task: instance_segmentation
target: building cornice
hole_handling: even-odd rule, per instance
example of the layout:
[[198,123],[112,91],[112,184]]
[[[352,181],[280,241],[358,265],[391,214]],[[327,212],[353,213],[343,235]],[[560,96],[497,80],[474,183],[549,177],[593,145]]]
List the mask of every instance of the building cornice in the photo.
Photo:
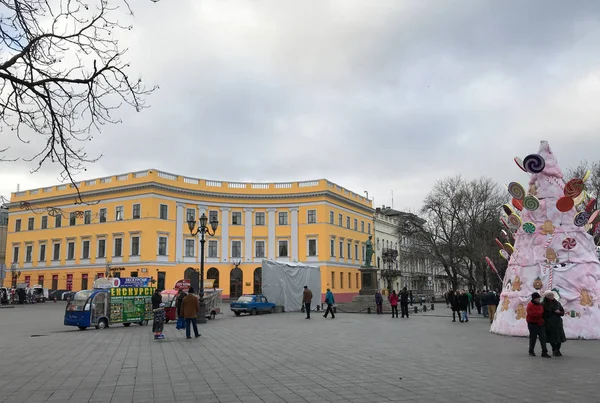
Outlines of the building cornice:
[[[314,197],[328,197],[349,204],[358,209],[369,214],[373,213],[374,209],[328,190],[312,192],[272,194],[246,194],[224,193],[195,190],[166,185],[161,183],[152,181],[138,184],[112,187],[106,189],[85,191],[80,192],[82,200],[98,198],[107,195],[146,189],[158,189],[198,197],[209,197],[227,199],[254,200],[298,199]],[[72,201],[76,194],[70,194],[36,199],[29,202],[32,205],[44,205],[57,202]],[[19,208],[22,202],[12,202],[7,204],[7,208]]]

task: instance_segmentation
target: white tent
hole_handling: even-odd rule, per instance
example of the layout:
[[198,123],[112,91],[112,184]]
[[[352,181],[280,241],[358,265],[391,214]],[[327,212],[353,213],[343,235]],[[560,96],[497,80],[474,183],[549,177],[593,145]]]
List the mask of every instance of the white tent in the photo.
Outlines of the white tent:
[[279,306],[283,306],[285,311],[289,312],[296,311],[300,311],[302,307],[302,297],[305,285],[313,292],[313,307],[320,303],[321,289],[321,280],[320,267],[307,265],[302,263],[290,262],[284,262],[264,259],[262,262],[262,287],[263,293],[269,301],[276,303]]

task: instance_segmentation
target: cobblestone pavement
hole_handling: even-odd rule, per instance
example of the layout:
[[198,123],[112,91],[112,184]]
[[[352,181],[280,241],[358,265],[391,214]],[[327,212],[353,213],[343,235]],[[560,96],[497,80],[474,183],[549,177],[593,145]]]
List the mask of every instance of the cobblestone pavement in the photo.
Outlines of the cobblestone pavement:
[[300,313],[273,314],[254,317],[234,317],[230,311],[201,327],[202,338],[186,340],[172,323],[166,324],[166,340],[153,341],[150,327],[116,325],[108,329],[80,331],[62,326],[64,304],[47,303],[0,310],[0,402],[103,402],[223,402],[378,402],[541,402],[598,402],[597,386],[600,373],[600,341],[569,341],[564,347],[564,357],[548,359],[527,356],[527,340],[489,334],[487,321],[474,319],[467,323],[452,323],[447,309],[440,305],[436,306],[435,316],[415,315],[408,320],[365,314],[339,314],[335,320],[325,319],[315,312],[309,321]]

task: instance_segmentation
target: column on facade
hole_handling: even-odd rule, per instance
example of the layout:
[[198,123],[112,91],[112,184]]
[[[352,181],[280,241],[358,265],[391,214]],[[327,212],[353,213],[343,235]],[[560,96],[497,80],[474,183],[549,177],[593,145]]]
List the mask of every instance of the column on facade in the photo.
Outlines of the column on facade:
[[221,261],[227,261],[228,257],[229,243],[229,221],[231,208],[221,207],[221,221],[220,225],[221,231]]
[[185,205],[182,203],[176,203],[176,220],[175,243],[175,257],[174,261],[177,262],[181,260],[183,256],[183,240],[184,218],[184,213]]
[[251,261],[253,257],[252,244],[252,216],[254,209],[250,208],[244,208],[245,215],[244,222],[245,230],[245,234],[244,241],[245,249],[244,256],[247,261]]
[[276,255],[275,253],[276,249],[275,244],[276,246],[275,223],[276,225],[275,219],[275,215],[277,210],[274,208],[268,208],[267,211],[268,215],[267,220],[268,218],[268,258],[274,260]]
[[291,261],[299,261],[299,255],[298,232],[298,216],[299,208],[297,207],[290,208],[291,214]]
[[[199,205],[197,206],[198,210],[198,215],[197,220],[204,214],[208,216],[207,206],[203,205]],[[197,260],[199,263],[200,259],[200,249],[201,245],[199,241],[198,244],[198,251],[196,255]],[[206,245],[205,247],[205,259],[207,255],[207,254]],[[210,227],[210,222],[208,224]],[[208,240],[206,244],[207,246]]]

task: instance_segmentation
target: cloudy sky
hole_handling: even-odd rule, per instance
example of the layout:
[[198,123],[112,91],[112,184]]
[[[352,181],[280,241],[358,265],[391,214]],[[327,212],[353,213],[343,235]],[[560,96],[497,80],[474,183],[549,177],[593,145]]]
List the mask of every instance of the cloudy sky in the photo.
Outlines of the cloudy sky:
[[[152,168],[194,177],[235,181],[284,181],[326,178],[359,193],[367,190],[377,205],[390,205],[393,190],[395,208],[417,209],[436,180],[459,173],[470,179],[484,174],[501,183],[528,180],[511,160],[537,151],[540,140],[548,140],[563,166],[575,165],[581,160],[600,161],[600,1],[400,1],[305,0],[301,1],[230,1],[162,0],[158,3],[135,0],[135,28],[123,35],[123,45],[129,47],[133,74],[161,87],[149,99],[152,108],[141,112],[122,110],[123,124],[105,127],[87,146],[88,154],[104,156],[78,179]],[[50,164],[34,176],[29,173],[34,163],[0,163],[0,194],[9,195],[19,183],[22,189],[57,184],[58,173]],[[7,131],[1,131],[1,145],[16,143]],[[34,138],[25,149],[27,157],[39,151]]]

